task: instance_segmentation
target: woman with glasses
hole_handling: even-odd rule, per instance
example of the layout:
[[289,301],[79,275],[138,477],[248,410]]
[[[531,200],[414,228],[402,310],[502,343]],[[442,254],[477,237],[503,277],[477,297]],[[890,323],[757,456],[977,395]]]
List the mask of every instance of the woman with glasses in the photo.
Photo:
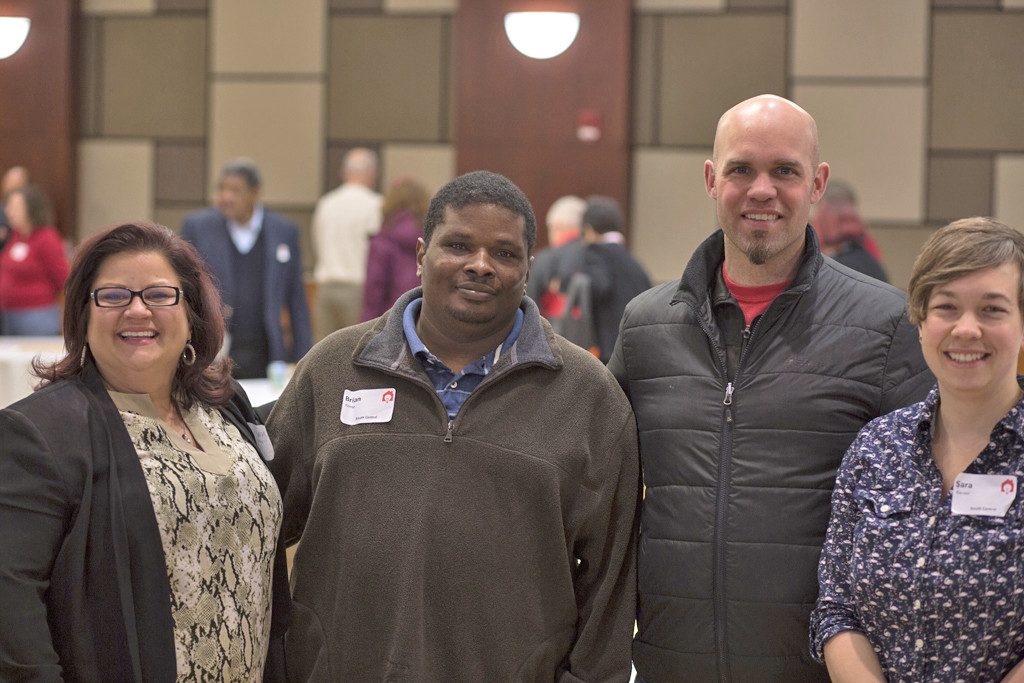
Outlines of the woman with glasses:
[[78,250],[66,285],[63,327],[67,356],[52,365],[36,364],[41,389],[0,413],[0,680],[153,681],[215,680],[252,681],[279,679],[276,655],[289,605],[283,548],[277,545],[283,498],[268,467],[275,464],[266,434],[238,384],[229,378],[230,361],[214,361],[224,335],[219,296],[197,251],[163,226],[139,223],[118,226],[90,238]]

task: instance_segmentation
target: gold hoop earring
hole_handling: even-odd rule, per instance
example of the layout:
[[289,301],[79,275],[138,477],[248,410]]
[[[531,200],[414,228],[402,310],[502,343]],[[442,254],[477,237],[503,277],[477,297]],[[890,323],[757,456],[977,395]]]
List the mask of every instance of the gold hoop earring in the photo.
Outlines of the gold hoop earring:
[[88,349],[87,343],[83,348],[80,357],[80,368],[84,368],[86,360],[86,356]]
[[182,354],[182,362],[187,366],[193,366],[196,360],[196,352],[190,340],[187,341]]

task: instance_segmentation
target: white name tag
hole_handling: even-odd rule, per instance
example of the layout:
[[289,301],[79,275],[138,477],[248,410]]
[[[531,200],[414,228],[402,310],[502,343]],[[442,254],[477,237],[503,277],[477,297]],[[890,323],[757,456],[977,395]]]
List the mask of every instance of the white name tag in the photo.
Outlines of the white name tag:
[[340,415],[341,422],[348,425],[355,425],[369,423],[383,423],[391,421],[395,404],[396,392],[394,388],[384,388],[353,391],[349,390],[344,390],[343,403]]
[[1013,475],[993,475],[961,473],[956,479],[953,485],[951,511],[957,515],[990,516],[1003,517],[1017,496],[1017,477]]

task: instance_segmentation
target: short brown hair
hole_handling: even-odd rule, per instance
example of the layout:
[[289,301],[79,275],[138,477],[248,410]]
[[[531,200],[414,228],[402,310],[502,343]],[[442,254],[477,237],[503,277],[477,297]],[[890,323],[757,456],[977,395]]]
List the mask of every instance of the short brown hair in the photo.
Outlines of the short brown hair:
[[82,354],[87,342],[87,332],[90,313],[90,289],[103,262],[111,256],[127,253],[157,253],[166,258],[180,281],[184,303],[196,359],[191,366],[179,363],[172,384],[172,396],[186,409],[198,401],[214,406],[225,405],[234,396],[230,381],[230,361],[214,362],[223,344],[224,329],[219,292],[212,281],[204,261],[193,246],[176,235],[167,227],[150,223],[138,222],[119,225],[96,234],[81,244],[77,250],[65,286],[65,302],[62,325],[67,356],[53,364],[34,363],[34,373],[41,378],[40,387],[56,381],[72,378],[82,373]]
[[926,242],[914,263],[908,289],[908,317],[914,325],[920,324],[925,318],[930,297],[935,288],[965,276],[1009,263],[1016,266],[1020,275],[1018,289],[1018,305],[1024,316],[1024,234],[991,218],[973,217],[955,221],[936,231]]

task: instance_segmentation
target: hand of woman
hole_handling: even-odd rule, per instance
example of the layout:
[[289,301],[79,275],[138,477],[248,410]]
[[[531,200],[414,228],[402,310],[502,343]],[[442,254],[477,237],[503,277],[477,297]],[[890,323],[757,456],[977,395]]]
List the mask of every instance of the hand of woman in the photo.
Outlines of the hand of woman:
[[843,631],[828,639],[823,648],[827,668],[833,683],[887,683],[877,656],[867,637],[862,633],[855,631]]
[[1024,683],[1024,658],[1001,680],[1001,683]]

